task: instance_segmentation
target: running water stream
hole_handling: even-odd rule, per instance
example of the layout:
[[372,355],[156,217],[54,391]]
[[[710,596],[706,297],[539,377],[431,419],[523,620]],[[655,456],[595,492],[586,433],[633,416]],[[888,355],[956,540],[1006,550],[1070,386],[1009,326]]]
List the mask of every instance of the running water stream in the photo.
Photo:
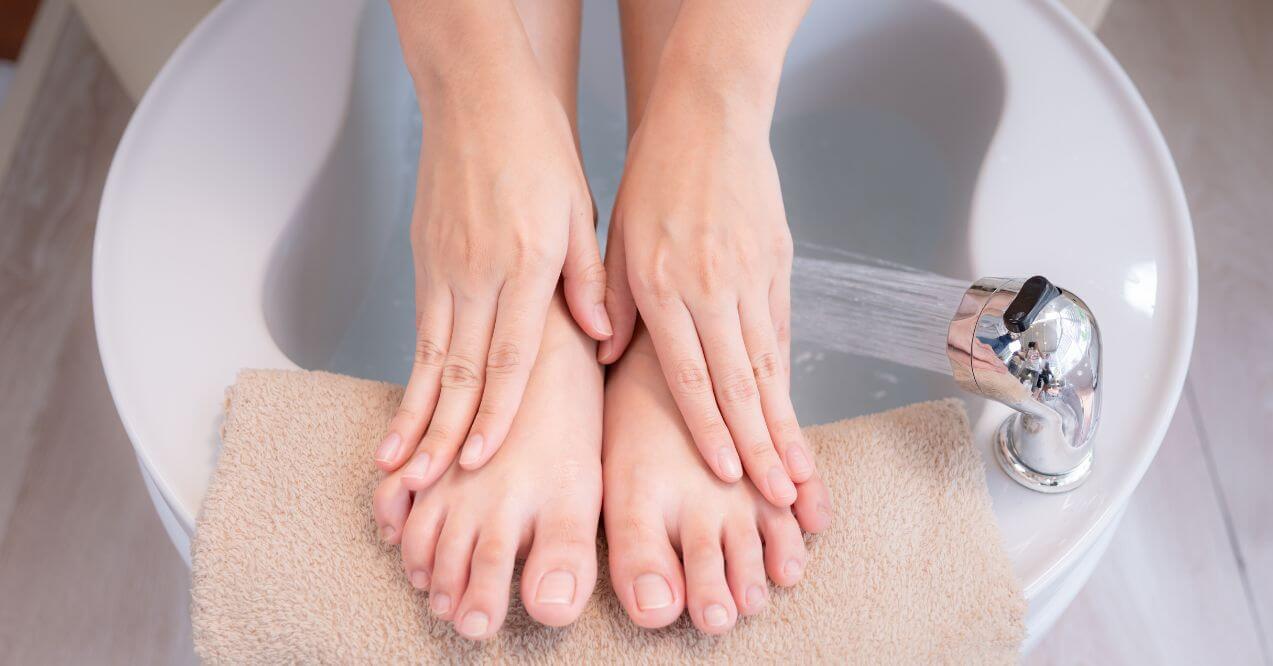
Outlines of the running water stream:
[[792,333],[794,340],[832,351],[866,356],[949,375],[952,371],[946,352],[948,327],[970,281],[951,278],[855,253],[816,247],[817,257],[802,254],[794,259],[792,275]]

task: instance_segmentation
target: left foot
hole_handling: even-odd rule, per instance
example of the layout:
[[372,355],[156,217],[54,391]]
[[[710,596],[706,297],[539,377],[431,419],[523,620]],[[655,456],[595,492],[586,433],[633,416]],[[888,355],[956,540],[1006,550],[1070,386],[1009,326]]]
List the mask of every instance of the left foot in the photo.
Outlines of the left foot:
[[542,343],[525,395],[505,444],[485,466],[471,472],[453,464],[430,488],[412,493],[402,481],[422,472],[414,459],[381,481],[373,498],[373,511],[383,539],[400,545],[407,578],[415,588],[429,591],[429,608],[436,617],[453,622],[459,634],[474,640],[488,639],[498,631],[506,616],[515,561],[525,555],[520,594],[530,617],[546,625],[563,626],[576,620],[590,597],[596,578],[596,538],[601,499],[600,447],[602,402],[602,372],[595,359],[595,345],[572,322],[559,293],[550,311]]

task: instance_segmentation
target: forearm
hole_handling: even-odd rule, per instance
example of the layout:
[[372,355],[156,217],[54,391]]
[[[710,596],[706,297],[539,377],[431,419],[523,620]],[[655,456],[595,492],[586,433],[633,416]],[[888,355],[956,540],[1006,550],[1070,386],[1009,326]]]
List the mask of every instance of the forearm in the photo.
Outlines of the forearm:
[[423,114],[431,115],[440,102],[457,103],[467,107],[479,107],[539,74],[534,55],[518,12],[512,0],[390,0],[401,43],[405,62],[414,82]]
[[659,66],[657,86],[674,89],[690,103],[712,107],[717,105],[754,112],[766,120],[771,116],[786,51],[809,4],[809,0],[685,0],[668,37]]

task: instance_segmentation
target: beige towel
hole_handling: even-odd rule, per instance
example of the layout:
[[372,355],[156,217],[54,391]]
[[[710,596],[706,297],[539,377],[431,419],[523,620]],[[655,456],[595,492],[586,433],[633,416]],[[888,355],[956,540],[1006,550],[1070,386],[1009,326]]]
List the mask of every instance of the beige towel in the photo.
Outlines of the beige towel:
[[532,622],[515,594],[506,625],[491,642],[472,644],[426,613],[426,594],[414,591],[404,578],[397,549],[379,543],[368,502],[379,475],[370,456],[401,394],[399,387],[316,372],[244,371],[229,392],[219,464],[202,509],[193,546],[193,629],[198,654],[213,663],[414,663],[444,661],[659,663],[704,662],[1013,663],[1023,637],[1025,603],[1000,542],[979,458],[961,404],[953,400],[923,404],[805,430],[837,505],[838,519],[827,533],[809,538],[810,556],[804,580],[791,590],[775,590],[768,608],[719,639],[699,634],[685,617],[664,631],[639,630],[627,620],[609,584],[603,540],[597,589],[582,617],[570,627],[555,630]]

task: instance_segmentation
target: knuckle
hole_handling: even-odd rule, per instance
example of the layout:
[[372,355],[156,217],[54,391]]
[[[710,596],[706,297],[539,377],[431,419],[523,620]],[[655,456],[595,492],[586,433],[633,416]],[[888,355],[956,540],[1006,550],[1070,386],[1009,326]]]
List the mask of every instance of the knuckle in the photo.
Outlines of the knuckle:
[[436,420],[430,424],[427,432],[421,443],[421,447],[431,452],[435,452],[443,444],[451,439],[452,431],[451,427]]
[[500,565],[509,558],[510,542],[502,538],[491,538],[478,544],[474,552],[474,563],[493,568]]
[[708,294],[717,293],[721,289],[723,280],[720,268],[722,260],[718,251],[714,249],[702,249],[695,254],[694,269],[695,283],[701,293]]
[[489,353],[487,363],[488,372],[496,374],[509,374],[517,370],[521,365],[519,349],[516,343],[509,341],[496,344]]
[[720,401],[729,404],[736,404],[748,402],[757,395],[757,389],[755,377],[752,371],[731,370],[726,375],[720,385]]
[[422,337],[416,341],[415,356],[415,363],[419,365],[433,367],[439,367],[444,363],[446,356],[446,352],[435,341]]
[[758,459],[775,455],[773,444],[766,440],[748,445],[745,450],[749,457],[753,459]]
[[478,388],[482,383],[477,366],[471,359],[458,355],[452,354],[447,357],[441,373],[441,384],[443,388],[466,390],[472,390]]
[[599,261],[593,261],[579,272],[577,279],[580,283],[593,287],[604,287],[607,283],[607,274],[604,265]]
[[776,428],[779,440],[785,442],[793,444],[798,443],[802,440],[802,434],[798,422],[793,418],[783,418],[778,421]]
[[789,262],[793,256],[794,252],[794,247],[791,233],[788,228],[784,227],[774,237],[772,243],[772,250],[775,256],[785,261]]
[[776,354],[772,352],[765,352],[756,355],[752,360],[752,366],[755,379],[759,382],[764,382],[774,378],[781,372],[781,365]]
[[677,391],[684,395],[697,395],[707,392],[712,386],[706,370],[702,363],[695,360],[682,360],[675,365],[674,376]]
[[683,541],[682,546],[686,558],[699,561],[711,559],[716,551],[720,551],[720,544],[719,539],[705,532],[693,535],[687,538]]

